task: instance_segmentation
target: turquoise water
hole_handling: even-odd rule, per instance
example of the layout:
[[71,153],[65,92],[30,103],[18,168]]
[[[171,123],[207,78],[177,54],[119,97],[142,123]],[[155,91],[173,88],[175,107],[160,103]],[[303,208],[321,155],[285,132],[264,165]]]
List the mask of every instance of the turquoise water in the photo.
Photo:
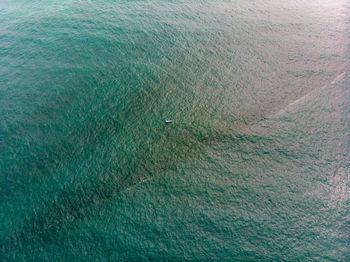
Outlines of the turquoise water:
[[[259,0],[209,1],[83,1],[73,0],[13,1],[1,0],[0,6],[0,257],[5,261],[274,261],[288,260],[307,261],[350,261],[350,73],[348,69],[348,56],[350,9],[346,0],[326,1]],[[165,119],[172,119],[173,123],[166,126]]]

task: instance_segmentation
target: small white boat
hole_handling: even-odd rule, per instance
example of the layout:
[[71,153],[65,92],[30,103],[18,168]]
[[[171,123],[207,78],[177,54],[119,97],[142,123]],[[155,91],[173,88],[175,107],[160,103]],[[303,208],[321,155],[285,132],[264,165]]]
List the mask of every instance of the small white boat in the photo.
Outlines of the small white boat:
[[174,121],[170,120],[165,120],[165,123],[168,124],[172,123]]

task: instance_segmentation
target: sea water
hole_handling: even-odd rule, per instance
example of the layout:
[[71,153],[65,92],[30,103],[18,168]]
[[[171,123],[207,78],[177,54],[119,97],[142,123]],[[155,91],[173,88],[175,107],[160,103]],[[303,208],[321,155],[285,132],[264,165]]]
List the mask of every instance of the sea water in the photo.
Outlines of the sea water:
[[350,261],[350,74],[348,70],[348,54],[350,10],[346,0],[249,0],[206,1],[48,0],[1,0],[0,8],[0,261],[279,261],[283,260]]

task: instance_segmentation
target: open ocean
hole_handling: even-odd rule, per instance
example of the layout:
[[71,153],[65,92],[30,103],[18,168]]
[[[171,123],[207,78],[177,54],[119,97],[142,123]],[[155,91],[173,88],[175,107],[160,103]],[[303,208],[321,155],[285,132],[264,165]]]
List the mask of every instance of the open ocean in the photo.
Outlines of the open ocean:
[[[227,0],[223,1],[175,0],[161,1],[113,0],[0,0],[0,261],[350,261],[350,3],[346,0]],[[174,120],[172,124],[165,124],[166,119]]]

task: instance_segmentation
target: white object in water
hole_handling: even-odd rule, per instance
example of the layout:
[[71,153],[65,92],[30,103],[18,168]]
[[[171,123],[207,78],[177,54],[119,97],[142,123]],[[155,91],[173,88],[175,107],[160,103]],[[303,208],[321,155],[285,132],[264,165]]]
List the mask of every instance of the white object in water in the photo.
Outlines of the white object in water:
[[165,120],[165,123],[169,124],[172,123],[172,120]]

